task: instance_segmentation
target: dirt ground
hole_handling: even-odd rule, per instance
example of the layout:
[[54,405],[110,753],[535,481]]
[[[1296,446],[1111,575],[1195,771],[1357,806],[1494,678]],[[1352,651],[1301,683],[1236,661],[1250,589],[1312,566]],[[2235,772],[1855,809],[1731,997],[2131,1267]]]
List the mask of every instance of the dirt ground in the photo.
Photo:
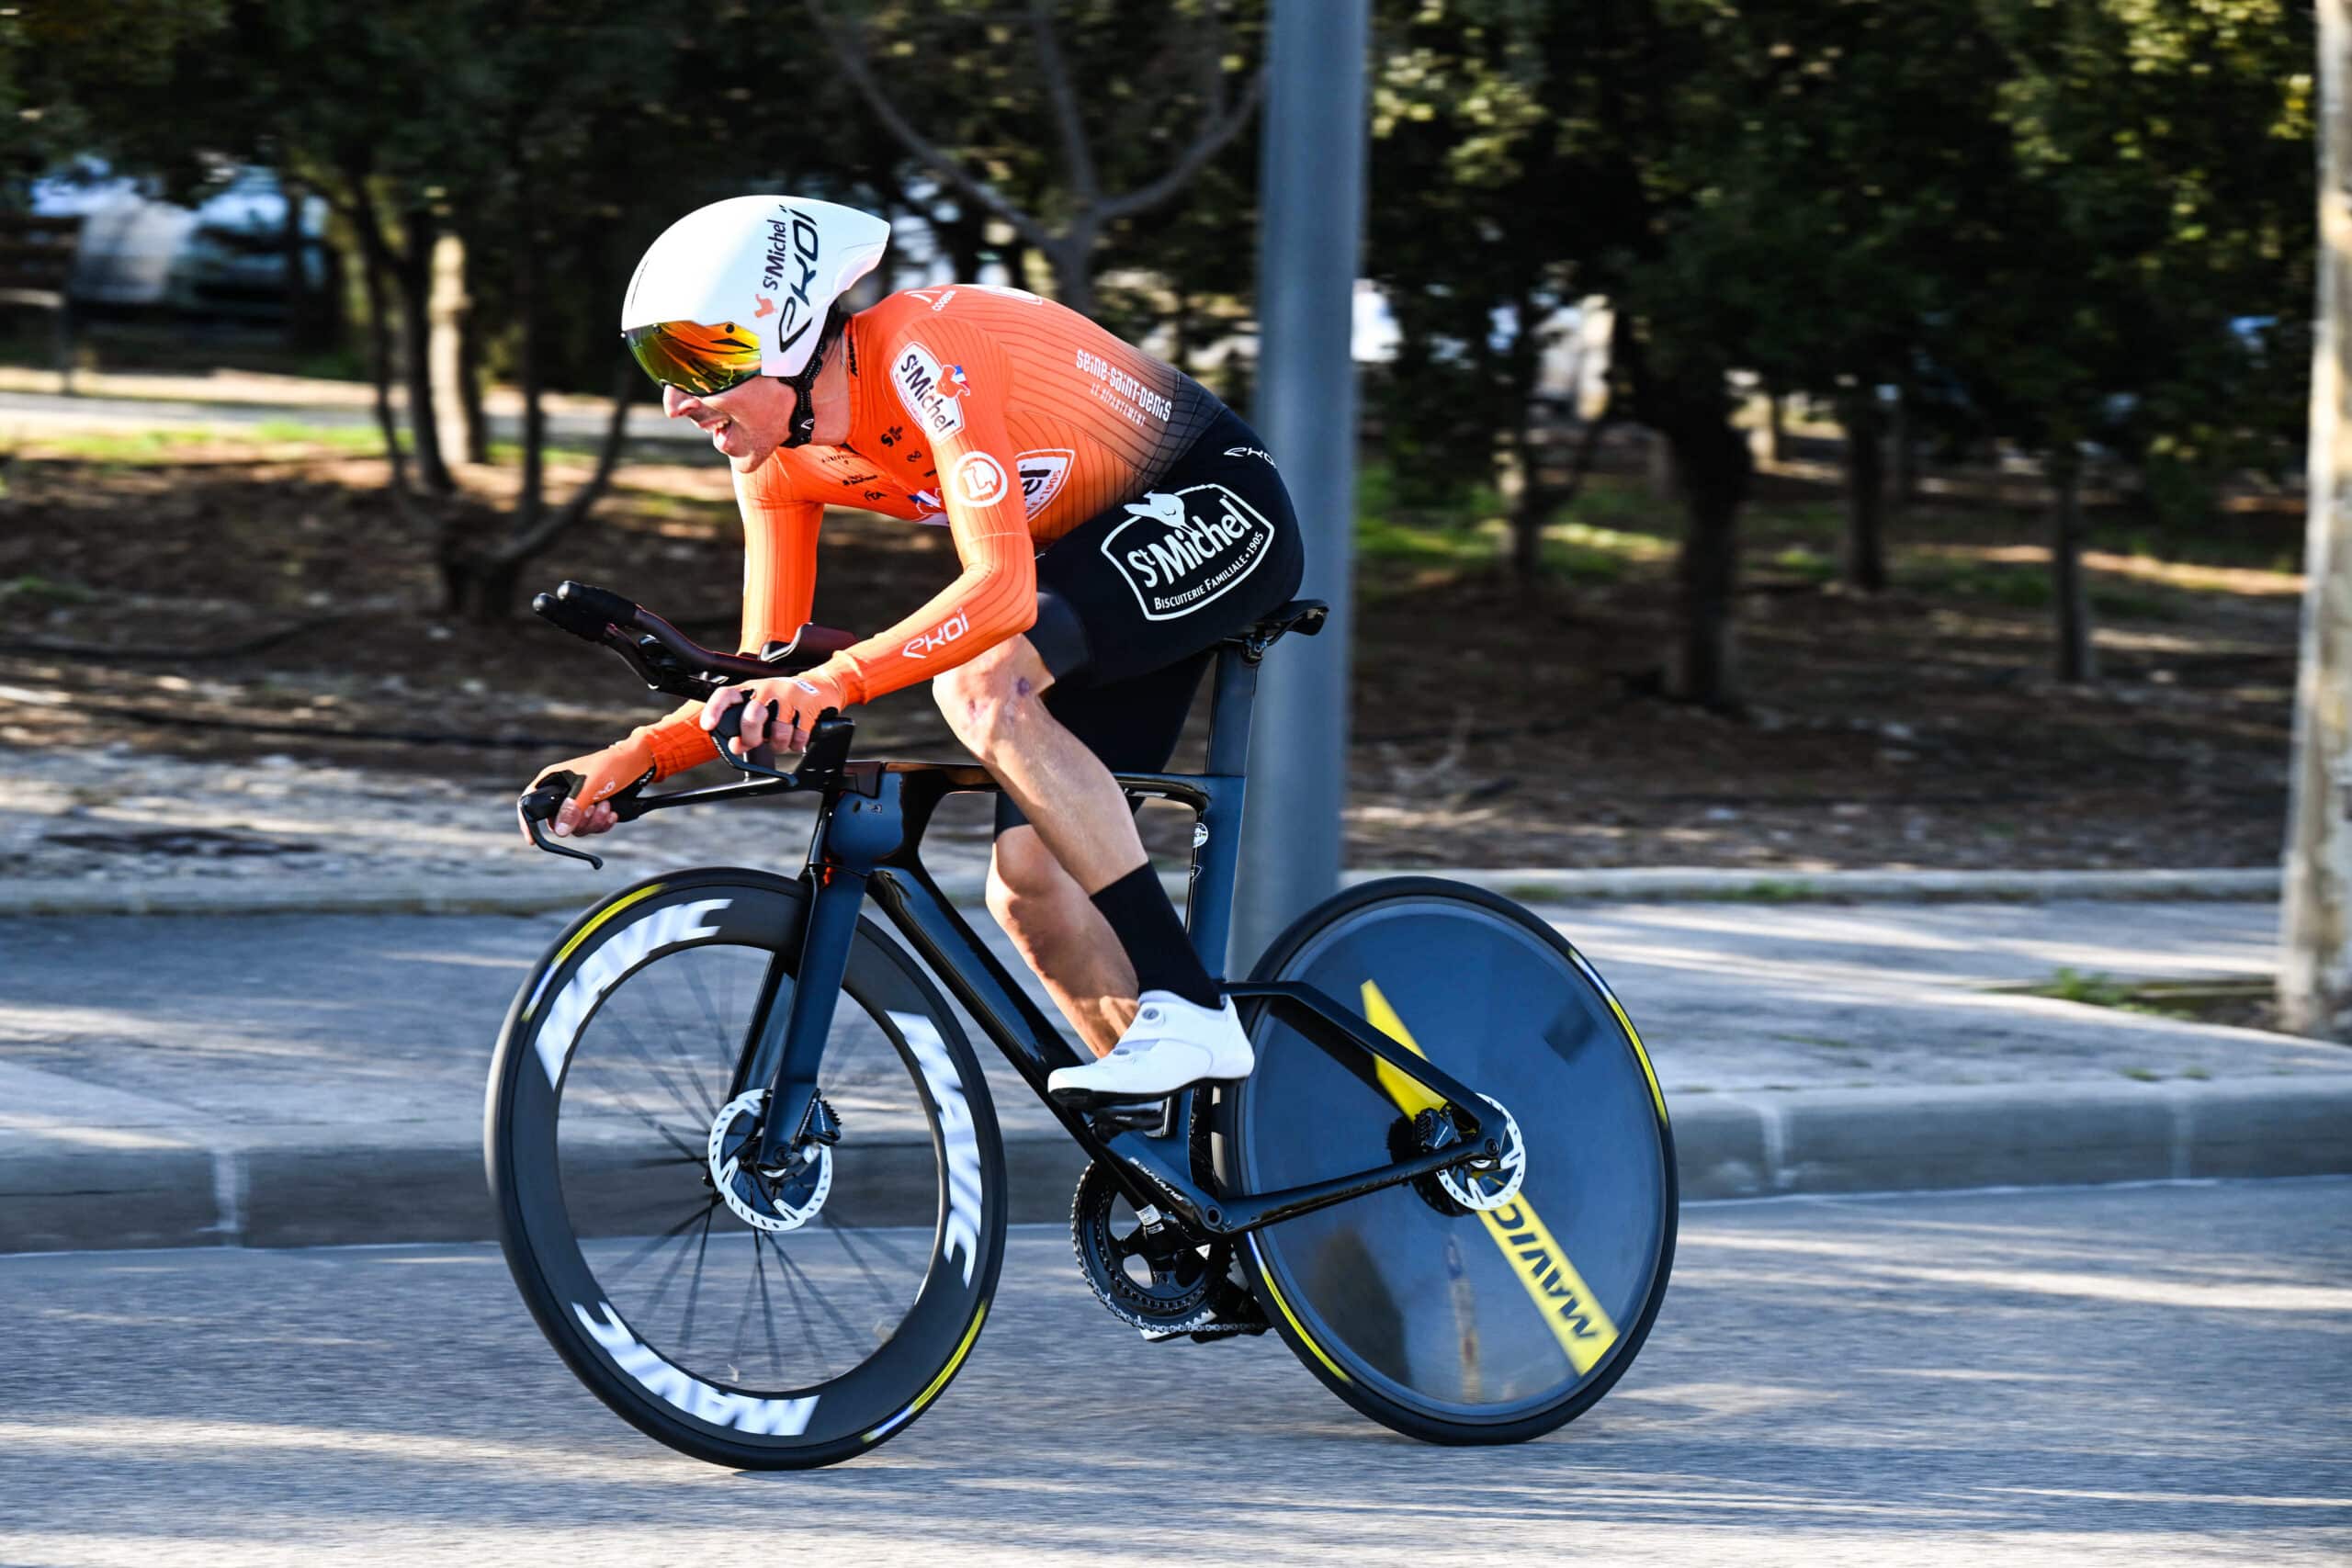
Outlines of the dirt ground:
[[[1936,501],[1893,522],[1894,590],[1857,596],[1826,581],[1838,547],[1834,497],[1795,477],[1770,480],[1747,515],[1741,641],[1745,712],[1713,714],[1657,694],[1672,619],[1671,548],[1679,520],[1630,476],[1600,476],[1562,529],[1564,570],[1532,604],[1493,565],[1493,533],[1456,527],[1428,548],[1391,529],[1361,558],[1347,831],[1351,864],[1482,866],[1719,865],[1790,872],[1849,867],[2267,866],[2279,852],[2297,630],[2300,521],[2290,509],[2243,513],[2192,544],[2109,520],[2091,560],[2104,678],[2086,689],[2054,682],[2037,526],[2030,515]],[[111,742],[236,765],[266,755],[362,765],[387,775],[521,783],[540,764],[605,742],[660,706],[616,661],[528,616],[489,627],[438,617],[427,539],[387,504],[380,461],[311,448],[222,442],[130,458],[21,445],[0,478],[0,746],[62,749]],[[625,468],[620,490],[530,574],[546,587],[567,576],[623,590],[715,645],[731,645],[741,548],[724,472],[716,459]],[[956,570],[944,532],[839,513],[820,544],[820,621],[870,629],[918,602]],[[950,756],[953,745],[920,689],[887,699],[861,717],[861,751]],[[559,464],[558,495],[579,472]]]

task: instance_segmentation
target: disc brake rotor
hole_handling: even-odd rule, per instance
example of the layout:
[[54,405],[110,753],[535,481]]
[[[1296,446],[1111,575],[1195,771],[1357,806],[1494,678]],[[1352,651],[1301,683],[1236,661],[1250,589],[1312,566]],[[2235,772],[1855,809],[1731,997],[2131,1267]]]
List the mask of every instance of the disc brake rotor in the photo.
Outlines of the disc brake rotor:
[[1435,1179],[1447,1195],[1470,1210],[1496,1211],[1509,1204],[1518,1194],[1525,1178],[1526,1150],[1517,1122],[1499,1102],[1483,1093],[1480,1097],[1501,1121],[1500,1155],[1492,1162],[1481,1162],[1438,1171]]
[[775,1169],[756,1168],[744,1160],[760,1129],[766,1089],[749,1090],[719,1109],[708,1139],[707,1170],[714,1188],[729,1209],[747,1224],[768,1233],[787,1232],[802,1227],[821,1210],[832,1179],[831,1145],[812,1141],[786,1154],[786,1165]]

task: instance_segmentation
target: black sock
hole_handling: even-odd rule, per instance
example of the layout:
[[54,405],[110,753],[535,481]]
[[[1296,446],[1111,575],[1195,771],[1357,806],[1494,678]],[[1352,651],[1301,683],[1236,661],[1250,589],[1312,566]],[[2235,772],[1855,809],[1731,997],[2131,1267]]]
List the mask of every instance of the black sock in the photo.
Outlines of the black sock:
[[1148,863],[1091,895],[1091,901],[1105,918],[1135,968],[1140,990],[1165,990],[1201,1007],[1220,1007],[1221,996],[1193,948],[1182,925],[1151,866]]

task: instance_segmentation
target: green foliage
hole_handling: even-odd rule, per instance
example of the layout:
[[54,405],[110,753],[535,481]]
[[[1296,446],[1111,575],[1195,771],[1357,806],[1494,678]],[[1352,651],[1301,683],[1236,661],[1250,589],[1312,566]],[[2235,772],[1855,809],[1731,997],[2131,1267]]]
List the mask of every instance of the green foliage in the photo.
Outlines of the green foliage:
[[0,604],[17,609],[35,609],[95,603],[99,595],[85,584],[74,580],[47,578],[37,574],[24,574],[9,579],[0,579]]
[[2036,994],[2081,1004],[2114,1008],[2122,1006],[2132,998],[2132,990],[2128,985],[2103,975],[2080,973],[2071,967],[2061,967],[2045,986],[2037,988]]

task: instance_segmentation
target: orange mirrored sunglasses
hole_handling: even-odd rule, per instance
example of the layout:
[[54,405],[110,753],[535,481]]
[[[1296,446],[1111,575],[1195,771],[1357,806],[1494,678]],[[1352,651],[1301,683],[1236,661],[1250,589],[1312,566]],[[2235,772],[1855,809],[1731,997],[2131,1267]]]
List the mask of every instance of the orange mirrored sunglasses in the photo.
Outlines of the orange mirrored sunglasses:
[[753,334],[731,322],[711,326],[687,321],[673,321],[629,329],[623,335],[636,361],[655,382],[697,396],[710,396],[738,386],[760,373],[763,354]]

